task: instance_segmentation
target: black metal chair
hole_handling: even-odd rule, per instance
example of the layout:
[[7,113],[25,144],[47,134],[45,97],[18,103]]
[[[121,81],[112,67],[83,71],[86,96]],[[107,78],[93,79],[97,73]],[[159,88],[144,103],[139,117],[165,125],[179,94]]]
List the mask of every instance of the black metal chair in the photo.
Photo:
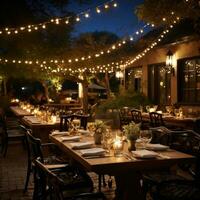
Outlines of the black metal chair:
[[132,121],[136,123],[141,123],[141,129],[145,129],[145,130],[149,128],[149,122],[144,121],[142,117],[142,112],[140,110],[136,109],[131,109]]
[[1,145],[1,153],[2,153],[4,157],[6,157],[8,146],[10,141],[21,141],[24,147],[26,146],[25,137],[24,131],[23,133],[20,128],[16,129],[17,128],[8,129],[7,125],[6,116],[2,113],[1,112],[0,119],[0,129]]
[[[50,168],[64,167],[67,165],[62,163],[64,163],[64,160],[54,155],[49,155],[45,157],[44,155],[44,151],[49,152],[53,150],[54,147],[55,149],[55,145],[51,143],[47,143],[41,144],[41,143],[40,139],[36,138],[31,135],[31,131],[32,130],[28,129],[22,125],[21,124],[21,129],[23,129],[25,133],[26,137],[27,147],[27,172],[24,190],[25,193],[27,190],[29,181],[31,173],[33,172],[33,162],[37,157],[41,158],[42,162],[49,165]],[[48,154],[47,152],[46,154]]]
[[[194,132],[190,130],[180,131],[171,131],[167,129],[164,127],[162,131],[162,127],[158,127],[157,130],[163,132],[161,136],[162,141],[165,141],[164,144],[168,144],[171,148],[179,151],[197,156],[198,154],[199,149],[200,145],[200,137]],[[171,172],[170,169],[168,169],[158,172],[154,172],[148,173],[143,175],[143,182],[144,190],[146,193],[148,189],[152,195],[156,197],[155,199],[162,199],[164,200],[166,198],[157,198],[156,196],[160,189],[158,189],[162,183],[172,182],[173,184],[173,181],[178,182],[186,181],[187,183],[186,177]],[[188,164],[179,164],[178,166],[178,170],[182,172],[182,174],[184,174],[188,176],[193,176],[194,172],[194,165],[190,163]],[[158,144],[158,139],[157,142]]]
[[[81,169],[74,165],[73,166],[68,162],[67,162],[58,155],[54,154],[56,153],[56,147],[54,144],[50,143],[41,144],[41,143],[40,139],[36,138],[31,135],[30,131],[27,131],[26,133],[28,144],[29,151],[28,152],[30,153],[29,158],[30,156],[29,162],[29,166],[27,172],[27,176],[24,191],[28,190],[27,189],[29,179],[31,172],[34,172],[34,164],[35,160],[39,158],[40,160],[49,170],[58,171],[65,169],[65,172],[69,174],[67,175],[73,174],[77,176],[77,180],[79,178],[84,181],[81,183],[87,187],[93,188],[93,184],[91,179],[84,170]],[[43,149],[44,150],[49,150],[45,153],[49,156],[45,156]],[[34,193],[35,196],[37,196],[37,187]],[[45,149],[43,148],[48,148],[49,149]],[[50,153],[53,152],[53,154]]]
[[122,129],[123,125],[125,125],[129,124],[132,120],[132,118],[131,113],[129,108],[122,108],[120,109],[119,110],[119,115],[120,125],[120,129]]
[[185,134],[182,139],[181,137],[181,143],[182,141],[183,145],[177,144],[177,139],[178,141],[179,136],[175,135],[175,140],[172,145],[177,149],[180,150],[182,145],[183,147],[183,152],[189,153],[195,156],[196,156],[196,163],[195,167],[191,164],[189,162],[189,164],[185,166],[181,166],[187,169],[188,169],[192,177],[191,181],[186,179],[180,180],[177,179],[173,180],[164,180],[157,184],[152,188],[151,192],[153,199],[158,200],[162,199],[163,200],[199,200],[200,198],[200,186],[199,188],[200,180],[200,137],[197,133],[191,132],[192,136],[190,135],[188,138]]
[[194,125],[193,130],[198,133],[200,134],[200,119],[196,119],[194,123]]
[[91,193],[93,190],[93,185],[91,179],[88,180],[88,184],[86,184],[85,180],[86,178],[87,180],[88,176],[87,174],[73,168],[67,167],[60,170],[51,170],[38,159],[34,161],[35,166],[34,175],[34,190],[33,199],[44,199],[48,197],[50,197],[50,199],[62,200],[66,198],[67,199],[78,199],[82,200],[87,199],[96,199],[100,200],[104,198],[94,198],[103,196],[102,194],[98,193]]
[[80,127],[86,130],[87,128],[87,123],[89,116],[90,115],[78,114],[71,114],[67,115],[61,115],[60,118],[60,131],[68,131],[69,127],[70,129],[71,122],[75,119],[79,119],[80,121]]
[[151,112],[149,113],[150,121],[150,125],[153,127],[165,126],[165,124],[163,120],[162,114],[160,113],[155,112]]

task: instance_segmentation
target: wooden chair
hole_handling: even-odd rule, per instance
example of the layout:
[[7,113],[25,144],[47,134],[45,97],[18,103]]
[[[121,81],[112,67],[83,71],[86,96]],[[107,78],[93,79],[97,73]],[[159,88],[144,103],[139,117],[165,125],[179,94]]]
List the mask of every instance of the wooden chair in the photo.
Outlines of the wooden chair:
[[5,158],[6,156],[9,142],[12,141],[21,141],[24,147],[26,146],[25,137],[24,131],[23,133],[20,129],[12,128],[13,129],[8,129],[6,120],[6,116],[3,114],[1,114],[0,117],[0,134],[2,147],[1,148],[1,152]]
[[91,199],[95,200],[103,200],[103,198],[98,198],[100,197],[104,197],[102,194],[98,193],[91,193],[93,190],[93,184],[90,178],[88,183],[84,180],[88,178],[88,174],[87,176],[86,172],[84,177],[82,172],[82,176],[79,175],[80,171],[72,170],[71,168],[71,173],[69,173],[69,167],[65,168],[61,170],[51,170],[38,159],[37,158],[34,162],[35,166],[34,175],[34,188],[33,199],[45,199],[50,196],[50,199],[62,200],[67,199],[82,200],[86,199],[87,196],[87,200]]

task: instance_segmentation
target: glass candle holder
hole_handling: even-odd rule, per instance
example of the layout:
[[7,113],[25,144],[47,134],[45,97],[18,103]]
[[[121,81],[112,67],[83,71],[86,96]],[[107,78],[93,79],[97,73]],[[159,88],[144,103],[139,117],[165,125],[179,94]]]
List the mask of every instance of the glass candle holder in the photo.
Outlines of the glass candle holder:
[[115,136],[117,137],[113,140],[113,144],[114,156],[119,157],[117,156],[122,156],[123,146],[123,138],[121,137]]

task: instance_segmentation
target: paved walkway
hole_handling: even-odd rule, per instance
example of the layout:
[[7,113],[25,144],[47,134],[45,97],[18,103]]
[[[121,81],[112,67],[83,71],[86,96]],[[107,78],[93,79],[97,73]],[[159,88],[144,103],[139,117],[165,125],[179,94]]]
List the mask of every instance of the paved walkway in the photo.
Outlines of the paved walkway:
[[[1,154],[0,157],[0,200],[32,200],[33,184],[32,177],[29,185],[27,193],[23,194],[24,183],[25,181],[26,176],[27,158],[26,150],[22,147],[21,143],[12,143],[14,144],[9,144],[8,150],[6,158],[3,158]],[[106,186],[103,190],[103,191],[106,195],[108,199],[109,200],[113,199],[114,195],[114,186],[111,190],[107,187]],[[96,174],[92,173],[91,175],[94,181],[95,185],[96,189],[97,187],[97,182],[98,178]]]

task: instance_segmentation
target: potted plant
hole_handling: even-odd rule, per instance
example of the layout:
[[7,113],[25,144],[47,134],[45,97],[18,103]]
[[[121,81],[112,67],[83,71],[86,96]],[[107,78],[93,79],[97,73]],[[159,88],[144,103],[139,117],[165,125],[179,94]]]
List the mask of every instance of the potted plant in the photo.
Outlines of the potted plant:
[[106,126],[104,122],[100,120],[96,120],[94,124],[94,138],[95,144],[101,144],[102,139],[103,135],[103,134],[106,130]]
[[127,139],[128,143],[128,150],[135,150],[135,143],[139,136],[140,132],[140,128],[141,124],[139,123],[137,124],[133,122],[132,122],[127,125],[125,125],[121,128],[123,128],[123,131]]

